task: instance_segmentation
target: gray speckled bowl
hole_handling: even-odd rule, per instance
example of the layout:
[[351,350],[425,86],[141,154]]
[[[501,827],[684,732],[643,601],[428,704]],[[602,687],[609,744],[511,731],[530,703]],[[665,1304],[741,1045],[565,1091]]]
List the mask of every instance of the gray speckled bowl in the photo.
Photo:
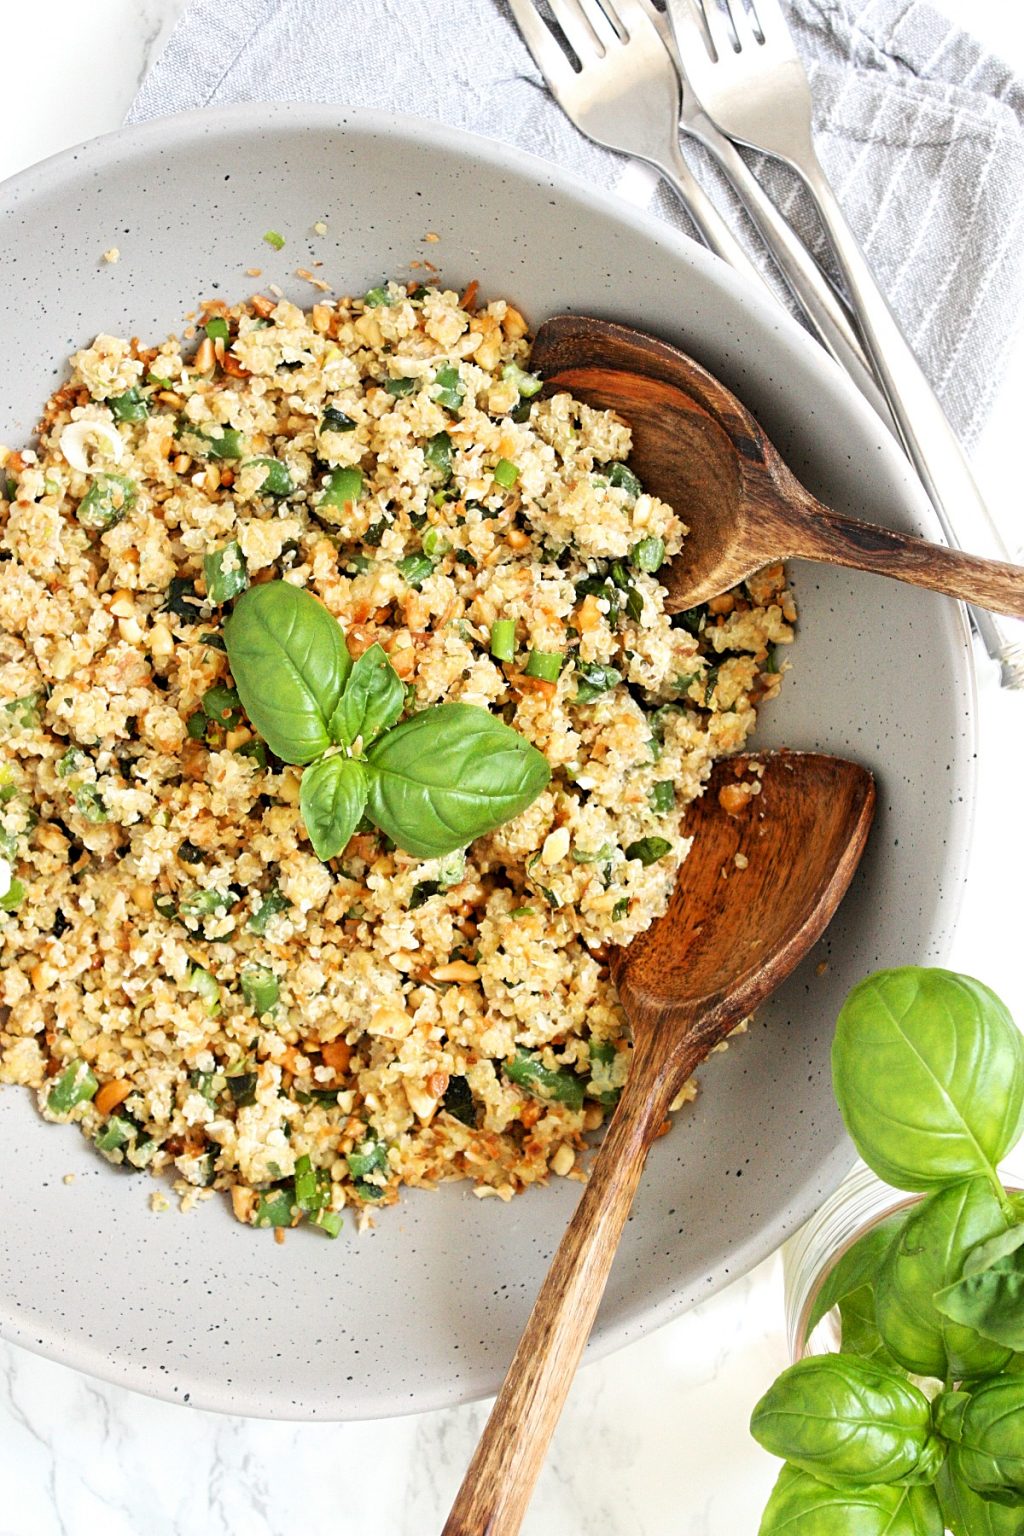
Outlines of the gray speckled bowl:
[[[256,265],[300,304],[315,296],[292,272],[318,258],[342,291],[360,291],[428,256],[455,286],[477,276],[485,293],[514,296],[534,321],[567,307],[623,320],[683,345],[741,395],[812,490],[842,509],[936,537],[934,521],[900,454],[843,377],[796,325],[696,245],[520,152],[414,120],[324,108],[255,105],[164,120],[110,136],[41,164],[0,188],[0,273],[3,283],[0,443],[24,442],[69,353],[101,330],[155,340],[178,326],[200,296],[243,297],[257,285],[244,272]],[[558,1180],[511,1203],[477,1200],[464,1184],[408,1196],[360,1239],[349,1223],[336,1243],[299,1230],[283,1245],[237,1225],[218,1201],[185,1216],[148,1210],[149,1180],[124,1176],[91,1154],[78,1134],[44,1127],[25,1093],[0,1094],[0,1326],[5,1337],[89,1372],[162,1397],[245,1414],[345,1419],[425,1409],[485,1394],[496,1388],[580,1186]],[[765,711],[759,742],[849,753],[879,776],[879,814],[864,868],[823,945],[759,1015],[752,1032],[702,1070],[702,1095],[654,1150],[591,1346],[604,1352],[651,1329],[752,1266],[804,1220],[853,1160],[831,1100],[827,1063],[832,1021],[849,984],[876,966],[941,957],[957,913],[972,811],[973,680],[964,621],[955,604],[867,576],[798,565],[801,632],[781,699]],[[279,255],[261,241],[270,226],[288,237]],[[318,240],[310,226],[323,215],[330,234]],[[116,244],[119,264],[100,260]]]

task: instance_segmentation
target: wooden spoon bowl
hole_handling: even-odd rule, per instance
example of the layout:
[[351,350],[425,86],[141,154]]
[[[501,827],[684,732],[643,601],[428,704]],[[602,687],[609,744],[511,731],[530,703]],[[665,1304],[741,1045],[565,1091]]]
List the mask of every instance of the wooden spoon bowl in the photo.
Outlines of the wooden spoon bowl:
[[682,551],[658,577],[670,592],[666,607],[673,613],[702,604],[775,560],[798,557],[870,571],[951,595],[994,611],[1024,617],[1024,568],[966,554],[835,513],[814,498],[789,470],[752,415],[729,390],[686,354],[666,343],[619,325],[586,317],[563,315],[547,320],[538,331],[531,360],[550,392],[564,389],[592,405],[616,411],[631,425],[634,447],[631,459],[647,489],[671,504],[690,529]]
[[[611,1264],[650,1148],[678,1091],[707,1054],[789,974],[826,927],[848,886],[866,842],[874,808],[874,780],[859,765],[819,754],[781,752],[726,760],[714,767],[705,794],[688,809],[685,830],[694,840],[665,916],[613,958],[613,970],[633,1034],[633,1057],[628,1078],[577,1210],[559,1246],[442,1536],[516,1536],[604,1290]],[[751,791],[736,815],[723,809],[720,793],[741,783]]]

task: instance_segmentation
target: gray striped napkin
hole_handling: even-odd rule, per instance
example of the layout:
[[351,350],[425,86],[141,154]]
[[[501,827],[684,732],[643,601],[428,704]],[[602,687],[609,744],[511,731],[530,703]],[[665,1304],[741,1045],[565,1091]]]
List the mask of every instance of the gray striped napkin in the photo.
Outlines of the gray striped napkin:
[[[923,0],[788,0],[792,29],[812,76],[818,146],[829,175],[880,281],[956,429],[968,444],[976,437],[1000,380],[1020,315],[1024,253],[1024,83]],[[623,161],[582,139],[551,101],[502,0],[445,0],[444,6],[408,4],[401,0],[193,0],[139,91],[128,121],[238,100],[304,100],[410,111],[519,145],[577,171],[591,183],[614,189],[623,173]],[[821,234],[787,172],[766,161],[758,170],[797,228],[820,252]],[[716,199],[736,222],[742,218],[716,173],[694,150],[694,161]],[[687,228],[685,216],[665,191],[651,191],[651,206],[666,219]]]

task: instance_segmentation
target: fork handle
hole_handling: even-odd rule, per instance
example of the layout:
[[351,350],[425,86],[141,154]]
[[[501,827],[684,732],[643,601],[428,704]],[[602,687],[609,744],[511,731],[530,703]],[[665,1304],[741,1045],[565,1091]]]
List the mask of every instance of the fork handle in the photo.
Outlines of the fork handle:
[[666,158],[649,160],[682,203],[703,241],[710,250],[757,287],[766,288],[764,275],[755,265],[697,179],[682,153],[677,135],[673,134],[666,148]]
[[896,430],[892,415],[842,301],[799,236],[776,206],[731,140],[722,135],[703,114],[692,114],[682,124],[683,130],[702,144],[713,155],[758,230],[778,270],[818,338],[836,362],[844,369],[866,400],[891,430]]
[[[959,548],[966,545],[997,560],[1008,562],[1009,553],[977,486],[966,457],[932,389],[875,280],[812,146],[808,144],[791,164],[804,181],[816,205],[842,273],[875,372],[887,398],[907,452],[924,485],[948,541]],[[975,609],[972,613],[989,654],[1001,663],[1004,686],[1024,688],[1024,624]]]

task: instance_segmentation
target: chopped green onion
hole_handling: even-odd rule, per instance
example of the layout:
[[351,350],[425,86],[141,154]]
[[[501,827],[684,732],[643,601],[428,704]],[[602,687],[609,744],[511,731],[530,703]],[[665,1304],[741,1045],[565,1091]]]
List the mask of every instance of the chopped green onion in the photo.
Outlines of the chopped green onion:
[[633,548],[630,555],[631,563],[641,570],[651,573],[656,572],[665,561],[665,547],[664,542],[660,537],[650,536],[639,541]]
[[106,402],[116,421],[136,422],[146,419],[150,413],[148,403],[136,385],[119,396],[108,398]]
[[263,234],[263,241],[279,252],[285,246],[285,238],[277,230],[269,230]]
[[67,1114],[79,1104],[91,1100],[98,1090],[99,1082],[88,1066],[80,1059],[70,1063],[59,1076],[48,1094],[47,1103],[49,1110],[55,1114]]
[[9,502],[13,502],[17,496],[18,488],[18,483],[16,479],[8,475],[4,475],[0,477],[0,496]]
[[383,388],[388,395],[394,398],[400,398],[410,395],[417,387],[418,380],[411,378],[390,378],[384,381]]
[[493,476],[496,483],[504,489],[512,489],[519,478],[519,470],[517,465],[507,459],[501,458],[494,469]]
[[249,584],[246,562],[239,543],[234,539],[219,549],[213,550],[204,555],[203,566],[208,598],[213,604],[221,605],[240,594]]
[[358,500],[362,492],[363,484],[363,475],[361,469],[348,467],[335,469],[330,472],[324,492],[318,504],[319,509],[331,508],[340,510]]
[[105,824],[109,819],[109,812],[96,786],[90,783],[74,787],[73,794],[76,809],[83,819],[94,825]]
[[465,394],[458,366],[446,365],[435,374],[435,388],[432,396],[439,404],[454,412],[459,410],[463,403]]
[[676,795],[675,784],[671,781],[659,781],[652,785],[647,793],[652,810],[659,814],[666,814],[675,807]]
[[624,897],[617,900],[612,910],[611,918],[613,922],[619,922],[628,914],[629,904],[629,897]]
[[233,461],[242,458],[244,453],[244,436],[238,428],[225,427],[218,432],[205,429],[201,430],[186,421],[178,430],[177,436],[184,442],[194,456],[215,461]]
[[16,911],[26,896],[26,886],[19,878],[13,877],[6,892],[0,899],[0,911],[9,912]]
[[203,696],[201,703],[202,711],[208,720],[227,729],[238,725],[242,717],[242,710],[240,698],[236,689],[222,684],[214,684]]
[[451,476],[452,470],[451,455],[452,449],[452,441],[447,432],[440,432],[429,440],[424,450],[424,457],[427,465],[439,472],[447,479]]
[[275,888],[267,892],[255,914],[249,918],[247,925],[249,931],[259,936],[265,936],[272,917],[289,909],[291,903],[280,891]]
[[233,897],[215,889],[203,888],[185,895],[180,904],[181,917],[198,919],[218,913],[224,914],[229,910],[233,902]]
[[205,334],[212,340],[218,340],[227,341],[229,337],[229,328],[227,320],[220,316],[213,316],[205,324]]
[[396,567],[401,576],[409,585],[418,590],[425,579],[431,575],[434,569],[434,562],[425,554],[413,554],[398,561]]
[[422,542],[423,554],[433,559],[438,559],[450,551],[451,545],[441,530],[435,527],[430,527],[424,533]]
[[96,477],[77,508],[76,515],[80,525],[90,530],[106,530],[121,522],[136,500],[136,485],[130,478],[115,474],[103,474]]
[[41,724],[40,707],[44,695],[40,689],[31,693],[7,702],[4,706],[4,711],[11,716],[19,726],[26,730],[37,728]]
[[367,1133],[363,1140],[346,1157],[351,1176],[355,1179],[362,1180],[372,1173],[386,1170],[389,1166],[386,1146],[378,1138],[372,1128],[367,1127]]
[[622,682],[622,674],[613,666],[596,662],[585,662],[578,658],[575,662],[575,670],[578,680],[573,702],[577,704],[585,704],[590,703]]
[[283,1228],[291,1226],[293,1217],[293,1201],[290,1192],[283,1190],[276,1190],[260,1194],[253,1218],[252,1224],[259,1228]]
[[503,367],[501,376],[503,381],[509,381],[515,383],[520,396],[524,399],[530,399],[539,393],[543,386],[542,380],[538,375],[526,372],[520,365],[514,362],[510,362]]
[[618,462],[608,466],[608,482],[613,487],[622,489],[635,499],[642,494],[642,486],[640,480],[626,464]]
[[187,979],[190,989],[198,994],[202,1000],[207,1013],[212,1017],[220,1013],[220,987],[215,977],[206,969],[197,965],[192,965],[189,970]]
[[517,1047],[515,1056],[504,1064],[505,1074],[513,1082],[544,1100],[560,1102],[576,1112],[582,1108],[585,1088],[584,1080],[569,1069],[552,1070],[544,1066],[539,1057],[521,1047]]
[[331,1187],[330,1173],[326,1170],[313,1168],[310,1157],[306,1153],[297,1159],[295,1164],[294,1193],[295,1204],[301,1212],[307,1215],[314,1215],[326,1208],[330,1201]]
[[274,1009],[279,999],[280,989],[277,977],[269,967],[258,965],[245,967],[241,973],[240,982],[243,996],[255,1013],[261,1017]]
[[490,638],[490,652],[497,660],[508,662],[514,660],[515,650],[515,620],[507,619],[496,619],[491,627]]
[[317,429],[319,433],[326,432],[347,432],[355,430],[356,424],[348,415],[334,407],[327,407]]
[[538,650],[531,650],[524,671],[525,675],[551,682],[557,681],[564,662],[564,652],[549,652]]
[[339,1211],[324,1209],[313,1214],[310,1218],[311,1224],[325,1233],[328,1237],[333,1239],[339,1236],[343,1223],[343,1214]]
[[260,486],[260,493],[278,499],[286,498],[294,494],[296,488],[289,466],[272,457],[258,457],[246,461],[242,467],[258,466],[266,469],[266,473]]
[[778,673],[780,669],[777,656],[777,648],[774,643],[770,643],[767,647],[767,654],[765,662],[762,669],[764,673],[773,674]]
[[94,1144],[98,1151],[106,1155],[121,1149],[136,1137],[138,1128],[134,1121],[122,1114],[112,1114],[106,1120],[94,1137]]
[[596,863],[608,863],[613,860],[616,852],[616,844],[607,841],[594,851],[587,851],[574,847],[572,855],[574,862],[581,864]]
[[628,845],[624,851],[627,859],[638,859],[646,868],[662,858],[672,850],[672,844],[664,838],[658,837],[650,837],[637,840]]
[[386,286],[378,286],[372,288],[365,293],[363,301],[366,308],[387,307],[392,307],[392,298]]

